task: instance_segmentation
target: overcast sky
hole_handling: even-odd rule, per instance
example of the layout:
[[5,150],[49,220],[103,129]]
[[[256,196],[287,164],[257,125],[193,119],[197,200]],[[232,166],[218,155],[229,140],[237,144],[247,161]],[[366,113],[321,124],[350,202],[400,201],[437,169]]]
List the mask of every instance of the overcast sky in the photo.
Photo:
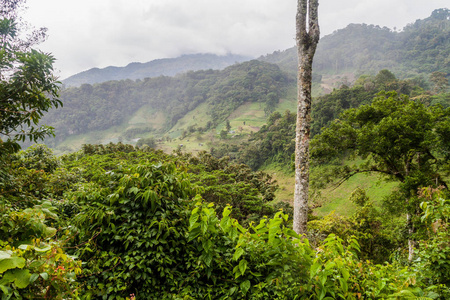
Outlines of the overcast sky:
[[[124,66],[131,62],[147,62],[155,59],[176,57],[183,54],[204,53],[226,54],[231,53],[256,57],[295,46],[295,17],[297,1],[293,0],[50,0],[28,0],[24,18],[36,27],[48,27],[49,38],[39,48],[54,55],[57,60],[56,65],[61,79],[94,67]],[[449,8],[448,0],[319,0],[319,21],[322,36],[327,35],[352,23],[364,23],[400,29],[416,20],[428,17],[435,8]]]

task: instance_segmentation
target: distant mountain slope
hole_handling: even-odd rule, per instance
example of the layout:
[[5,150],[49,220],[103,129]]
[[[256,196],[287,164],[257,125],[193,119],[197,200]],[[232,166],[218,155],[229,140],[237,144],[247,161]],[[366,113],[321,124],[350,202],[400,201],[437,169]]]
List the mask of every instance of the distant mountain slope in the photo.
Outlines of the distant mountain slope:
[[[176,138],[184,136],[184,132],[217,135],[222,129],[227,120],[238,127],[253,126],[256,132],[271,112],[291,109],[290,100],[295,100],[297,55],[295,47],[284,51],[279,51],[258,59],[235,64],[241,57],[231,55],[223,57],[208,54],[188,55],[175,59],[163,59],[144,64],[134,63],[122,68],[93,69],[80,74],[79,82],[98,82],[82,84],[78,87],[69,87],[61,89],[61,96],[64,106],[56,110],[52,110],[43,117],[42,122],[55,128],[57,138],[48,143],[52,146],[67,145],[70,149],[74,140],[95,143],[121,140],[134,143],[137,138],[146,138],[150,136]],[[448,9],[441,9],[433,12],[430,17],[407,26],[401,33],[377,26],[353,24],[321,39],[315,59],[313,82],[318,90],[322,89],[326,93],[352,82],[361,74],[377,74],[381,69],[388,68],[399,78],[411,78],[421,74],[426,87],[428,75],[436,70],[450,74],[450,22]],[[377,78],[368,76],[358,83],[365,92],[370,92],[372,86],[377,82]],[[325,115],[335,117],[339,110],[334,104],[321,107]],[[355,97],[344,91],[337,101],[351,103]],[[248,116],[255,112],[258,116],[258,123],[250,124]],[[222,65],[233,64],[222,70],[216,70]],[[111,80],[114,76],[120,76],[126,80]],[[321,119],[320,123],[316,131],[327,122]],[[239,122],[234,120],[239,107]],[[160,75],[182,73],[172,77]],[[186,71],[201,68],[207,70]],[[147,79],[133,80],[142,76]]]
[[[382,28],[374,25],[358,24],[351,24],[344,28],[324,37],[320,41],[315,55],[313,68],[316,73],[323,74],[341,74],[345,72],[362,73],[371,73],[375,74],[382,69],[389,69],[400,77],[406,77],[421,73],[431,73],[435,71],[450,73],[450,11],[446,8],[434,10],[430,17],[423,20],[419,20],[407,26],[400,32],[393,31],[386,27]],[[296,47],[282,51],[278,51],[260,58],[260,60],[277,64],[285,70],[291,73],[296,72],[297,58]]]
[[[136,81],[131,80],[111,81],[92,85],[84,84],[79,87],[70,87],[61,90],[61,99],[64,104],[61,108],[51,110],[42,119],[42,123],[55,127],[56,137],[55,143],[59,143],[72,136],[97,131],[107,130],[112,127],[121,125],[128,122],[123,130],[132,130],[126,135],[132,138],[138,137],[130,133],[146,133],[153,132],[162,135],[168,132],[183,117],[198,106],[204,104],[206,114],[210,122],[199,121],[197,125],[198,130],[205,131],[213,128],[226,119],[236,108],[247,102],[257,103],[268,113],[272,112],[287,88],[296,82],[276,65],[254,60],[230,66],[222,70],[210,70],[190,71],[174,77],[162,76]],[[140,116],[134,115],[144,107],[146,112]],[[149,121],[147,117],[157,120],[157,124]]]
[[173,76],[179,73],[190,71],[214,69],[219,70],[223,69],[235,63],[246,61],[252,59],[249,57],[231,54],[224,56],[220,56],[212,54],[193,54],[191,55],[184,55],[177,58],[170,58],[154,60],[146,63],[131,63],[124,67],[116,67],[112,66],[101,69],[95,68],[74,75],[62,81],[67,86],[79,86],[86,83],[91,84],[115,80],[131,79],[132,80],[148,78],[160,76]]

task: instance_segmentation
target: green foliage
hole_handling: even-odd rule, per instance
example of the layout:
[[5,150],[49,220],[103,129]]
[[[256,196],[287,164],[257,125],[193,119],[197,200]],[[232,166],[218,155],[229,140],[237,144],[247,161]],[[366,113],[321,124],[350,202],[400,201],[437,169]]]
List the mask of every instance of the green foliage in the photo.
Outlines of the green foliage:
[[429,280],[433,284],[438,284],[443,285],[447,296],[450,296],[450,250],[448,246],[450,238],[449,230],[450,212],[450,201],[445,198],[442,191],[429,188],[425,188],[421,190],[421,199],[424,200],[420,205],[423,210],[423,214],[421,219],[427,226],[430,239],[419,242],[419,253],[416,262],[420,268],[426,272],[423,276]]
[[44,145],[40,144],[36,144],[17,154],[20,158],[20,165],[27,169],[42,170],[48,173],[53,173],[58,167],[60,163],[58,158],[54,157],[52,150]]
[[356,82],[354,87],[350,88],[342,88],[338,90],[335,90],[330,94],[319,97],[312,102],[312,113],[311,132],[312,136],[318,134],[322,128],[338,117],[345,109],[356,108],[363,104],[368,104],[375,95],[378,90],[375,85],[367,85],[367,79],[365,78],[366,83],[360,82]]
[[53,67],[54,59],[51,55],[32,49],[31,46],[39,41],[41,37],[45,37],[45,30],[35,31],[27,41],[20,38],[22,31],[17,13],[22,1],[3,0],[0,5],[5,8],[0,11],[0,117],[0,133],[2,137],[0,141],[0,152],[14,152],[20,149],[18,142],[28,139],[35,142],[42,139],[46,136],[52,134],[52,128],[47,126],[38,126],[39,121],[42,117],[50,108],[59,106],[63,104],[58,98],[58,83],[53,75]]
[[415,68],[419,70],[431,73],[437,71],[443,72],[449,74],[449,63],[445,59],[450,54],[449,41],[450,30],[449,19],[450,10],[446,7],[433,11],[431,16],[423,20],[419,20],[405,27],[403,35],[403,46],[406,51],[401,60],[402,64],[409,68]]
[[169,162],[184,166],[190,174],[190,181],[197,184],[203,188],[200,194],[206,201],[215,203],[219,214],[228,203],[234,207],[233,216],[245,225],[252,220],[257,220],[266,215],[271,215],[275,212],[268,203],[274,199],[274,193],[277,187],[275,182],[269,174],[260,171],[256,172],[244,165],[234,165],[226,158],[218,159],[205,152],[201,152],[196,156],[179,152],[176,156],[169,155],[150,149],[139,150],[122,144],[110,144],[105,146],[101,145],[83,145],[84,154],[73,154],[62,157],[63,163],[70,170],[69,174],[59,172],[51,177],[67,175],[68,181],[70,172],[76,172],[80,181],[90,181],[94,178],[101,176],[102,172],[117,172],[117,169],[132,167],[136,164],[148,164],[156,161]]
[[[76,225],[78,233],[73,245],[81,245],[76,252],[83,261],[89,261],[83,271],[82,280],[88,288],[86,294],[94,295],[107,294],[118,299],[131,293],[144,298],[181,298],[187,295],[196,298],[208,295],[213,298],[222,297],[227,294],[237,299],[244,299],[251,288],[250,282],[261,283],[257,288],[261,290],[275,289],[282,293],[275,283],[276,276],[266,283],[262,283],[257,273],[266,268],[279,268],[270,264],[265,267],[260,264],[265,260],[257,257],[255,262],[248,258],[249,265],[238,261],[238,269],[233,271],[235,266],[232,262],[236,243],[248,245],[243,241],[238,242],[239,232],[248,231],[229,217],[231,210],[225,206],[226,198],[236,205],[237,215],[242,218],[255,212],[258,206],[254,201],[260,202],[257,190],[270,187],[270,178],[264,183],[265,174],[256,173],[242,166],[233,166],[205,154],[199,157],[179,156],[175,163],[161,153],[113,152],[102,156],[68,157],[64,159],[75,168],[83,167],[90,182],[78,190],[65,194],[81,208],[75,216],[72,224]],[[196,209],[193,205],[200,200],[200,194],[217,201],[218,205],[223,205],[224,216],[220,224],[231,226],[226,233],[219,226],[219,222],[212,204]],[[269,229],[269,241],[280,240],[286,243],[275,229]],[[130,166],[125,162],[119,167],[114,160],[115,155],[124,158],[128,156]],[[265,197],[273,197],[273,191],[266,189]],[[281,225],[280,221],[271,221],[272,227]],[[258,271],[246,272],[253,264]],[[261,224],[256,230],[258,235],[263,233]],[[182,166],[185,158],[188,162],[189,169]],[[289,265],[292,261],[285,257],[284,264]],[[275,250],[267,250],[267,258]],[[139,164],[134,166],[134,159],[139,160]],[[212,182],[214,176],[221,180]],[[295,275],[288,280],[298,280]],[[191,176],[182,170],[190,170]],[[236,285],[240,286],[240,291],[235,289]],[[290,229],[282,229],[292,234]],[[282,220],[280,214],[275,218]],[[283,274],[280,268],[277,274]],[[229,282],[224,285],[217,282]],[[237,270],[241,273],[236,278]],[[261,248],[255,244],[255,249]]]
[[266,163],[275,162],[285,165],[289,165],[291,160],[291,156],[294,151],[295,141],[295,125],[296,115],[287,110],[282,116],[279,112],[274,112],[269,116],[267,125],[263,125],[259,131],[249,136],[248,140],[237,145],[226,143],[219,144],[219,146],[210,150],[214,156],[219,158],[228,156],[233,161],[237,163],[242,163],[248,165],[251,169],[256,170]]
[[[399,182],[398,188],[384,199],[385,212],[396,215],[407,214],[408,218],[406,225],[409,240],[421,238],[421,227],[418,217],[420,211],[419,202],[416,196],[418,188],[426,186],[436,186],[443,185],[447,190],[446,175],[449,171],[448,162],[449,145],[447,133],[450,129],[449,117],[450,110],[437,106],[427,107],[421,103],[410,99],[406,96],[398,96],[395,92],[383,93],[379,94],[370,105],[363,105],[356,109],[350,109],[341,114],[340,118],[333,122],[311,141],[311,157],[318,164],[346,157],[354,158],[359,157],[365,161],[359,164],[340,164],[329,167],[334,176],[341,183],[357,173],[372,173],[379,174],[387,180],[393,180]],[[383,238],[383,234],[378,236],[382,245],[392,243]],[[365,245],[370,254],[370,245]],[[365,239],[370,243],[377,240]],[[384,255],[382,250],[378,255]],[[360,228],[363,234],[365,229]],[[370,215],[364,214],[370,219]],[[410,257],[413,251],[409,251]]]
[[390,256],[397,248],[401,246],[401,241],[403,237],[398,228],[402,228],[402,222],[395,220],[398,224],[396,228],[376,209],[363,189],[358,188],[352,194],[349,200],[357,205],[356,213],[348,217],[340,216],[333,212],[319,219],[310,221],[308,225],[311,232],[309,234],[311,242],[318,243],[330,234],[334,234],[341,238],[345,238],[349,236],[353,236],[360,246],[359,257],[364,260],[370,260],[376,263],[382,263],[388,261]]
[[446,74],[442,72],[433,72],[430,76],[430,81],[433,83],[435,92],[438,93],[446,92],[449,86],[449,81],[446,77],[447,74]]
[[[446,201],[428,199],[423,207],[428,224],[436,224],[442,233],[421,242],[417,262],[407,267],[398,262],[376,265],[365,259],[383,256],[377,237],[383,237],[379,216],[363,191],[357,190],[351,198],[359,207],[353,217],[336,222],[322,221],[323,233],[329,235],[322,241],[315,239],[316,246],[312,247],[307,239],[298,236],[292,229],[287,214],[264,209],[264,202],[273,199],[273,182],[267,174],[251,171],[248,167],[232,165],[227,159],[217,159],[206,153],[195,156],[179,153],[175,157],[155,150],[144,152],[122,144],[84,145],[84,151],[61,157],[58,170],[38,171],[21,167],[15,177],[26,181],[34,171],[45,178],[38,187],[40,193],[16,194],[14,199],[34,198],[26,207],[10,206],[12,191],[2,195],[0,210],[4,222],[0,224],[0,290],[8,299],[38,297],[57,299],[90,299],[102,297],[109,299],[124,299],[133,294],[139,299],[374,299],[418,297],[444,298],[448,295],[447,280],[448,267],[446,251],[438,251],[448,242]],[[34,162],[43,152],[31,150],[29,157],[19,153],[14,163],[23,164],[22,160]],[[345,242],[332,232],[348,237],[355,234]],[[207,203],[201,195],[217,203]],[[266,212],[273,217],[260,217]],[[49,196],[59,200],[43,200]],[[52,161],[50,153],[46,160]]]
[[[292,156],[294,152],[295,138],[296,114],[287,111],[282,114],[275,112],[270,115],[267,120],[267,124],[262,126],[259,131],[251,135],[248,140],[236,146],[232,146],[228,143],[224,143],[214,148],[213,154],[217,157],[229,156],[235,161],[249,165],[252,169],[256,170],[265,164],[273,162],[289,167],[292,162]],[[319,134],[322,128],[328,125],[347,109],[356,108],[364,104],[370,104],[372,100],[380,90],[386,89],[390,91],[397,91],[403,93],[412,94],[416,93],[415,96],[423,95],[423,90],[419,91],[415,91],[416,88],[411,80],[397,80],[391,72],[387,70],[381,70],[377,76],[372,76],[364,75],[359,78],[353,87],[343,87],[328,94],[314,99],[312,106],[311,135]],[[225,136],[225,131],[221,132]]]
[[344,180],[354,174],[364,172],[375,172],[386,176],[390,179],[398,180],[405,197],[409,197],[414,194],[418,187],[438,183],[446,183],[440,172],[446,171],[446,164],[448,149],[447,136],[442,134],[448,130],[449,123],[449,111],[438,107],[426,107],[422,104],[392,92],[390,93],[382,93],[369,105],[364,105],[357,109],[350,109],[345,112],[327,128],[314,138],[311,143],[311,157],[319,163],[348,154],[359,156],[367,160],[361,166],[346,166],[340,167],[339,172]]
[[49,201],[45,201],[40,204],[23,210],[11,210],[4,206],[0,207],[1,218],[4,222],[0,226],[0,288],[5,299],[27,299],[35,297],[42,297],[56,299],[61,299],[77,295],[77,289],[76,274],[81,272],[81,262],[70,256],[63,250],[64,242],[55,239],[56,229],[48,225],[59,221],[56,212],[56,207]]
[[38,297],[56,299],[78,298],[76,275],[80,273],[81,262],[67,255],[58,243],[52,242],[50,244],[40,241],[36,241],[31,244],[23,244],[16,248],[7,245],[4,250],[0,250],[0,289],[4,298],[1,299],[29,299]]
[[218,159],[205,152],[201,152],[195,157],[185,153],[181,158],[187,162],[188,170],[192,173],[191,181],[203,186],[205,190],[201,194],[205,201],[214,203],[218,214],[222,212],[226,205],[231,205],[233,209],[232,217],[236,219],[242,224],[247,224],[251,221],[256,221],[265,215],[273,215],[274,209],[268,203],[274,199],[274,194],[277,187],[275,182],[269,174],[260,171],[256,172],[251,170],[248,166],[242,164],[238,165],[230,163],[227,157]]
[[147,146],[151,148],[155,148],[156,146],[156,139],[153,137],[149,137],[151,138],[143,138],[139,139],[137,143],[136,142],[136,147],[141,147],[146,145]]
[[81,207],[80,212],[74,217],[74,223],[80,230],[78,243],[84,245],[77,250],[80,259],[88,262],[84,270],[83,281],[88,287],[85,293],[93,296],[106,294],[119,296],[133,292],[140,297],[150,299],[161,293],[170,286],[174,289],[183,279],[183,274],[186,274],[186,266],[183,262],[187,254],[186,235],[189,203],[188,199],[196,193],[196,188],[191,186],[185,173],[179,172],[173,163],[155,163],[101,173],[87,186],[88,190],[75,191],[71,197]]

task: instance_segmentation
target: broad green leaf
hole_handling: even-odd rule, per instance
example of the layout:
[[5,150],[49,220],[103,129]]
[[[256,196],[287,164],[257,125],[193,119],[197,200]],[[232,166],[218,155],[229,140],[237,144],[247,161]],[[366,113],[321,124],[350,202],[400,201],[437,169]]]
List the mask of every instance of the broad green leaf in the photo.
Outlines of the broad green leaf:
[[240,285],[241,290],[245,296],[246,292],[247,293],[250,288],[251,284],[249,280],[247,280],[243,282]]
[[29,268],[37,268],[44,264],[46,262],[42,260],[35,260],[37,261],[33,261],[29,266]]
[[325,270],[328,270],[335,267],[336,263],[334,261],[330,261],[326,263],[325,266]]
[[228,293],[229,295],[233,295],[237,289],[237,287],[233,287],[231,288],[230,288]]
[[289,228],[285,228],[284,231],[285,235],[290,237],[294,237],[295,238],[300,239],[300,235],[299,235],[293,230]]
[[237,248],[233,256],[233,260],[237,260],[236,261],[244,254],[244,249],[240,248]]
[[275,236],[279,233],[280,229],[280,227],[279,227],[282,222],[282,219],[280,218],[276,218],[278,219],[272,219],[269,224],[269,235],[268,240],[269,244],[273,243]]
[[341,272],[343,276],[343,278],[347,281],[350,275],[348,270],[346,269],[341,269]]
[[38,279],[39,275],[40,274],[35,273],[31,275],[30,279],[30,283],[32,283],[36,280]]
[[193,211],[190,217],[189,222],[189,229],[191,230],[196,227],[194,227],[194,226],[198,220],[199,216],[199,214],[198,213]]
[[24,244],[23,244],[18,247],[18,248],[22,250],[28,250],[31,246],[32,248],[32,245]]
[[47,227],[46,225],[44,232],[45,237],[47,238],[51,237],[55,235],[57,231],[57,229],[51,227]]
[[205,235],[208,229],[208,224],[207,220],[205,220],[203,219],[200,223],[201,231],[203,235]]
[[208,252],[204,258],[204,262],[206,265],[206,266],[210,267],[213,256],[211,252]]
[[342,289],[345,293],[348,291],[348,287],[347,282],[345,279],[341,278],[339,278],[340,285]]
[[213,245],[213,242],[210,240],[206,240],[208,241],[203,241],[202,246],[205,251],[209,251]]
[[224,208],[223,213],[223,217],[226,217],[230,215],[231,211],[231,207],[228,205]]
[[319,264],[321,263],[315,262],[310,268],[310,278],[313,278],[317,273],[317,272],[321,265]]
[[244,259],[242,259],[239,263],[239,268],[241,275],[243,275],[247,267],[247,261]]
[[2,279],[10,282],[14,282],[15,285],[19,288],[23,288],[27,287],[30,283],[30,277],[31,279],[30,271],[27,269],[17,269],[13,270],[10,270],[5,273]]
[[134,187],[129,188],[127,192],[129,193],[127,194],[132,194],[137,195],[135,194],[139,193],[140,189],[138,187],[134,186]]
[[[23,268],[25,265],[26,260],[25,259],[21,257],[11,256],[12,257],[1,259],[0,260],[0,274],[10,269],[21,268]],[[5,251],[0,251],[3,252]]]

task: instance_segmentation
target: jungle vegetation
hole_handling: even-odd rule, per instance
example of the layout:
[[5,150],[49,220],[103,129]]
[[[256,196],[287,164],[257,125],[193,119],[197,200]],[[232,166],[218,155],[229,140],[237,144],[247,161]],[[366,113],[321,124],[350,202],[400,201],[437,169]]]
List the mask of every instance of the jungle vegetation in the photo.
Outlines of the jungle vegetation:
[[[229,136],[231,125],[226,120],[243,102],[256,102],[276,108],[293,78],[275,65],[254,60],[220,71],[197,71],[174,77],[161,77],[140,81],[114,81],[63,90],[60,97],[53,73],[51,56],[24,46],[15,34],[18,1],[0,1],[4,6],[1,17],[2,42],[1,69],[0,94],[6,101],[1,101],[0,175],[0,295],[2,299],[386,299],[448,299],[450,295],[450,197],[448,189],[450,174],[450,107],[447,73],[435,70],[426,77],[399,79],[385,68],[372,75],[360,76],[352,86],[346,85],[314,100],[311,153],[316,173],[313,184],[320,185],[338,183],[360,172],[380,173],[384,182],[397,181],[398,185],[380,206],[362,189],[356,189],[347,201],[356,204],[355,212],[347,216],[331,214],[319,218],[310,207],[307,235],[299,236],[292,228],[292,210],[289,203],[277,202],[274,195],[277,185],[272,176],[259,170],[265,164],[276,163],[289,169],[292,161],[295,115],[291,112],[267,111],[267,124],[245,139]],[[137,146],[122,143],[86,144],[78,151],[57,156],[44,144],[36,144],[21,151],[19,142],[25,138],[37,141],[52,133],[50,127],[40,127],[49,114],[58,122],[57,111],[74,127],[66,127],[67,132],[104,126],[98,119],[111,122],[124,117],[119,112],[134,109],[125,105],[127,99],[138,99],[147,92],[152,105],[171,112],[166,124],[168,128],[181,117],[189,106],[207,105],[212,116],[210,127],[225,122],[224,134],[216,148],[194,154],[179,150],[168,154],[153,147],[159,145],[155,139],[144,140]],[[78,124],[73,113],[77,104],[84,123]],[[47,112],[62,103],[66,109]],[[411,260],[409,248],[411,244],[414,250]],[[185,133],[186,137],[200,130]]]

